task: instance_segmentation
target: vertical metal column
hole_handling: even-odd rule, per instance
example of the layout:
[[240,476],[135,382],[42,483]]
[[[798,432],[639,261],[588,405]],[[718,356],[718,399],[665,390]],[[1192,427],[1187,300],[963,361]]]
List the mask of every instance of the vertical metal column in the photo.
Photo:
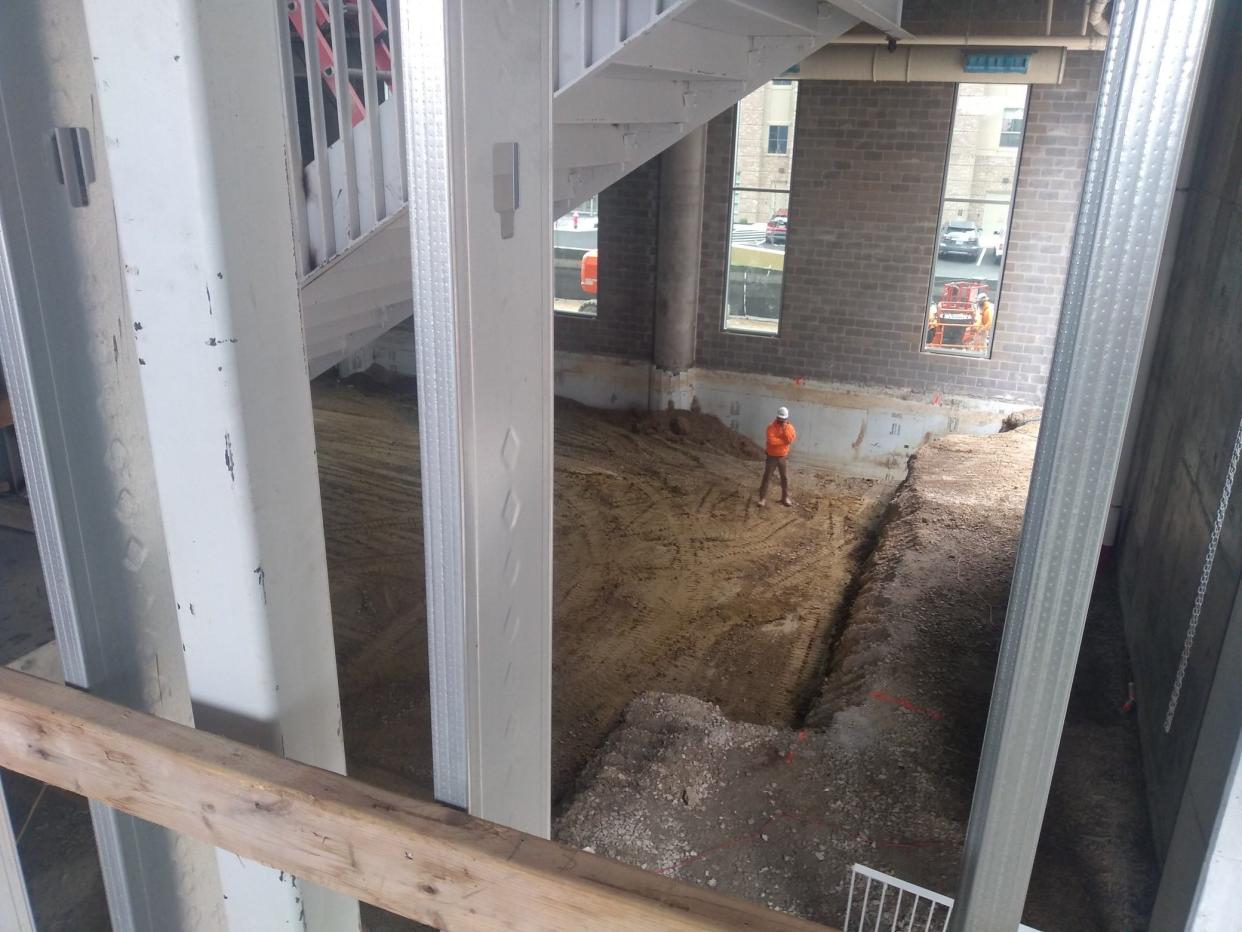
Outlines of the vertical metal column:
[[[279,47],[284,9],[250,0],[168,0],[135,14],[128,0],[91,0],[85,10],[102,124],[110,161],[124,282],[132,317],[167,550],[196,725],[330,770],[344,771],[344,758],[312,416],[299,308],[298,275],[289,190],[301,167],[289,164]],[[356,930],[359,924],[357,902],[223,853],[217,861],[231,930]]]
[[1018,927],[1047,800],[1118,463],[1213,0],[1121,0],[1114,11],[1092,144],[1043,418],[963,860],[963,873],[950,926],[954,932],[991,932]]
[[[103,698],[190,725],[192,715],[144,415],[133,329],[121,284],[108,166],[94,104],[95,86],[81,0],[19,0],[5,6],[0,37],[0,347],[16,416],[49,601],[67,682]],[[220,886],[212,848],[92,802],[91,809],[113,929],[158,932],[222,928]]]
[[3,788],[0,781],[0,928],[8,932],[36,932],[12,825]]
[[436,795],[484,818],[545,836],[550,832],[551,508],[552,451],[551,178],[552,26],[549,0],[517,7],[503,0],[440,0],[402,7],[405,120],[413,262]]

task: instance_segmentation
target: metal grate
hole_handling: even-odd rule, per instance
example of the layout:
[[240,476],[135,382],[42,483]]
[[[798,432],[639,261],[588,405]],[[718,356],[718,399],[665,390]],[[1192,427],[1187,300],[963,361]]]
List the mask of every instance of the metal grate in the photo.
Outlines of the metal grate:
[[[953,899],[860,864],[854,864],[850,873],[846,913],[842,932],[946,932],[953,907]],[[1037,932],[1030,927],[1019,925],[1019,932]]]

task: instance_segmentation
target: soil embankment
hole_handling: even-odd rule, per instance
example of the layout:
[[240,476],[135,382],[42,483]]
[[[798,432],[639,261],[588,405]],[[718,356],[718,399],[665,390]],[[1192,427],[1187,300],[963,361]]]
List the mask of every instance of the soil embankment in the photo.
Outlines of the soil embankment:
[[[893,485],[792,465],[794,507],[756,508],[754,494],[763,467],[759,449],[714,418],[690,412],[603,412],[559,400],[556,413],[554,494],[553,795],[563,795],[637,695],[652,690],[686,693],[720,705],[732,719],[788,726],[818,691],[831,631]],[[316,429],[346,745],[351,771],[364,779],[404,791],[430,793],[430,721],[416,406],[411,393],[363,379],[351,384],[322,379],[314,383]]]
[[[562,840],[831,924],[843,921],[849,865],[863,863],[939,892],[953,894],[968,815],[1038,428],[1034,424],[991,437],[952,436],[930,442],[913,460],[910,476],[894,498],[834,649],[824,687],[800,730],[736,723],[720,709],[684,696],[653,694],[640,697],[592,764],[557,829]],[[1128,675],[1113,581],[1106,573],[1097,585],[1025,920],[1043,931],[1143,929],[1155,883],[1135,725],[1123,712]]]

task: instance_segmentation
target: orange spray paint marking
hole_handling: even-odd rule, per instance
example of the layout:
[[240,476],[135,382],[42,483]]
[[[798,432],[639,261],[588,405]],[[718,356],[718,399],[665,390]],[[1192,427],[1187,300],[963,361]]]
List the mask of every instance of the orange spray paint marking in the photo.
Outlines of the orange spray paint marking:
[[944,716],[940,711],[919,706],[904,697],[895,697],[881,691],[874,691],[869,695],[874,699],[894,705],[906,711],[927,716],[937,721],[942,720]]

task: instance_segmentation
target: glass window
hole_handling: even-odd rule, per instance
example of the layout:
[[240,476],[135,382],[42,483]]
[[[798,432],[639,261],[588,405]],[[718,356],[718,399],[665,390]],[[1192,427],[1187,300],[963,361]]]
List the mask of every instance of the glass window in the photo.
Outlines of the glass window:
[[768,130],[768,152],[771,154],[787,154],[788,138],[789,127],[786,125],[771,125]]
[[962,84],[958,87],[949,147],[924,336],[925,352],[984,357],[990,355],[1001,291],[1001,282],[1020,153],[1027,94],[1026,85]]
[[777,334],[782,301],[784,255],[788,232],[790,183],[794,146],[797,82],[787,81],[765,84],[738,103],[736,114],[728,267],[725,291],[724,324],[725,330],[772,335]]
[[1003,112],[1000,133],[1000,146],[1005,147],[1018,147],[1022,139],[1024,123],[1024,113],[1022,108],[1006,108]]
[[559,313],[593,317],[597,315],[598,275],[598,197],[593,197],[554,222],[554,310]]

